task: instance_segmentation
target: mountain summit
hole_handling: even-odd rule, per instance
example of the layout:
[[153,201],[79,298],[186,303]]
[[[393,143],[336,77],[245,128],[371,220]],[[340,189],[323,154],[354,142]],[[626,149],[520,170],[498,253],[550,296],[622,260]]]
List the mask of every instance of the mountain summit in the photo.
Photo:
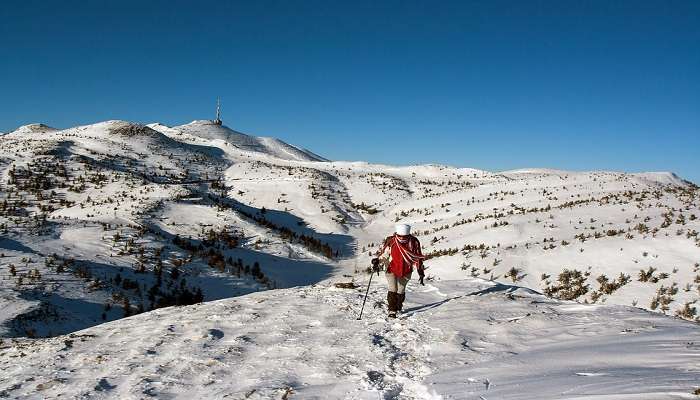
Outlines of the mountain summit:
[[159,124],[151,124],[150,127],[167,135],[175,135],[181,140],[196,142],[205,142],[219,146],[226,151],[235,149],[250,153],[257,153],[272,156],[280,159],[300,161],[329,161],[324,158],[310,151],[289,144],[273,137],[260,137],[248,135],[234,130],[210,120],[196,120],[187,124],[173,127],[169,127]]

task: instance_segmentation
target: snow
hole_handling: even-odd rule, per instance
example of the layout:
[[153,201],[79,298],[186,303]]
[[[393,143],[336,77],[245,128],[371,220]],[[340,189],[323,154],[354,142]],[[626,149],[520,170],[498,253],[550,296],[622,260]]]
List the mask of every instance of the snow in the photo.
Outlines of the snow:
[[685,182],[674,173],[668,172],[648,172],[646,173],[641,173],[631,174],[634,176],[654,182],[665,184],[676,185],[681,185]]
[[0,363],[5,375],[1,390],[12,398],[52,397],[119,398],[279,398],[286,393],[292,398],[319,399],[545,399],[550,398],[573,399],[689,399],[700,378],[700,333],[692,323],[624,306],[577,305],[553,300],[527,290],[477,279],[431,282],[424,287],[412,285],[407,297],[406,314],[397,320],[385,320],[385,283],[374,281],[362,321],[356,320],[364,289],[337,289],[327,281],[311,286],[257,293],[193,306],[163,309],[102,325],[62,337],[37,341],[17,339],[0,347]]
[[[273,138],[250,136],[204,120],[173,127],[116,120],[61,130],[23,128],[0,138],[0,200],[16,207],[0,214],[0,332],[1,396],[16,398],[184,398],[195,396],[210,398],[467,399],[691,399],[700,379],[697,316],[674,317],[686,307],[697,307],[700,296],[700,190],[672,173],[575,172],[533,168],[498,173],[439,165],[397,166],[330,160]],[[373,278],[363,321],[356,320],[365,290],[369,255],[398,222],[411,224],[429,258],[426,287],[410,282],[405,316],[395,321],[386,321],[385,281]],[[589,290],[574,302],[542,296],[566,268],[581,271]],[[152,289],[202,288],[205,304],[150,309]],[[258,262],[265,280],[227,264],[216,268],[207,254],[213,252],[249,267]],[[206,243],[208,236],[224,231],[236,236],[236,244]],[[623,273],[630,282],[604,294],[600,281],[617,279]],[[303,235],[331,247],[330,255],[297,239]],[[196,254],[175,243],[177,237],[203,249]],[[131,314],[142,306],[146,312],[124,319],[126,298]],[[356,289],[338,289],[335,282],[356,282]],[[667,306],[653,306],[672,287]],[[640,271],[655,268],[652,279],[641,280]],[[515,280],[506,276],[513,267],[517,269]]]
[[274,138],[250,136],[233,130],[225,126],[216,124],[207,120],[195,120],[188,124],[170,128],[158,123],[148,125],[150,127],[167,135],[171,135],[195,142],[202,140],[217,143],[226,151],[230,152],[234,149],[238,152],[242,151],[248,153],[270,155],[282,159],[304,161],[326,161],[322,158],[308,151],[300,149]]
[[31,136],[31,135],[51,133],[57,131],[57,129],[40,123],[35,123],[24,125],[19,127],[15,130],[6,134],[13,137]]

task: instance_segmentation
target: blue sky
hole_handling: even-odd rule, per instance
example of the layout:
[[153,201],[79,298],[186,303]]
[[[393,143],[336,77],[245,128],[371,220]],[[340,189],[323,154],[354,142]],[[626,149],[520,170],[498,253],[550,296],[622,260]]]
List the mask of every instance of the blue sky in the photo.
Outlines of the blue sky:
[[362,160],[395,164],[438,163],[494,170],[528,167],[545,167],[580,170],[605,169],[628,171],[669,170],[700,184],[700,1],[466,1],[448,2],[409,1],[353,2],[317,1],[184,2],[180,1],[8,1],[0,7],[0,132],[36,121],[62,128],[109,119],[176,124],[213,117],[216,96],[222,97],[224,124],[246,133],[278,137],[333,159]]

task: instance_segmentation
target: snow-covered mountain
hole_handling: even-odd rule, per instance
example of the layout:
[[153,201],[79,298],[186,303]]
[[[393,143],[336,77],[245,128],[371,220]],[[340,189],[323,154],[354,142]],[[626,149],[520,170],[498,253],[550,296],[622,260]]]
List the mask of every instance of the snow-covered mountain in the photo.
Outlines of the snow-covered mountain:
[[[216,398],[479,398],[692,398],[700,372],[696,306],[700,293],[700,189],[672,173],[575,172],[541,169],[494,172],[434,165],[400,167],[359,162],[334,162],[276,139],[249,136],[206,120],[175,127],[108,121],[61,130],[34,123],[0,137],[0,338],[0,359],[7,378],[0,380],[0,395],[17,398],[93,397],[125,398],[206,396]],[[411,224],[429,257],[426,286],[409,285],[407,318],[385,322],[385,282],[373,279],[363,321],[355,321],[369,276],[365,270],[370,256],[397,221]]]
[[257,137],[244,134],[233,130],[225,126],[214,123],[208,120],[196,120],[188,124],[174,127],[169,127],[159,124],[150,124],[149,127],[170,136],[189,142],[199,142],[218,145],[225,149],[234,149],[238,151],[245,151],[255,154],[263,154],[282,159],[302,161],[329,161],[307,150],[299,148],[272,137]]
[[32,135],[34,134],[49,133],[57,131],[57,129],[40,123],[36,123],[34,124],[28,124],[20,127],[13,131],[7,134],[12,134],[13,136]]

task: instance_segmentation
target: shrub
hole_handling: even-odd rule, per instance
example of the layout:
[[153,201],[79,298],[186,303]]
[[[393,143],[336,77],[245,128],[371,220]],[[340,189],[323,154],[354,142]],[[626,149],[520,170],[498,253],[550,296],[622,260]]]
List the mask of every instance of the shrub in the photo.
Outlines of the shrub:
[[691,305],[695,302],[686,302],[683,308],[681,309],[676,311],[676,316],[686,319],[690,320],[694,319],[697,314],[697,312],[696,307],[692,306]]
[[670,309],[669,305],[673,301],[673,297],[677,294],[678,290],[677,286],[674,282],[670,287],[666,287],[662,285],[657,291],[656,295],[652,299],[649,307],[653,310],[659,308],[665,313]]
[[641,270],[640,271],[638,277],[638,281],[642,282],[646,282],[652,279],[653,275],[656,270],[656,268],[650,266],[647,271]]
[[615,280],[611,281],[605,275],[601,275],[596,279],[600,286],[599,292],[610,295],[623,286],[630,282],[630,276],[623,273],[621,273],[619,277]]
[[512,268],[508,270],[504,276],[505,278],[509,278],[511,279],[513,283],[515,283],[523,278],[524,277],[520,275],[521,271],[521,270],[515,267],[512,267]]
[[559,275],[556,284],[545,287],[544,292],[547,296],[563,300],[574,300],[586,294],[589,289],[589,285],[585,283],[586,279],[581,271],[565,269]]

